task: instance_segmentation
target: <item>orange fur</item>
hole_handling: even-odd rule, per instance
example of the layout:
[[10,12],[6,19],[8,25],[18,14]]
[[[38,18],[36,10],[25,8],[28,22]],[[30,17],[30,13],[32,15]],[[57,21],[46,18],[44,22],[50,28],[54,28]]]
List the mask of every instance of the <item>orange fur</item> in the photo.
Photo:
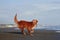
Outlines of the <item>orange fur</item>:
[[14,18],[14,22],[17,24],[18,28],[20,28],[22,33],[24,33],[25,35],[24,28],[27,29],[29,34],[31,34],[31,32],[35,31],[33,30],[34,28],[37,24],[38,20],[35,19],[29,22],[29,21],[22,20],[18,21],[17,18],[17,13]]

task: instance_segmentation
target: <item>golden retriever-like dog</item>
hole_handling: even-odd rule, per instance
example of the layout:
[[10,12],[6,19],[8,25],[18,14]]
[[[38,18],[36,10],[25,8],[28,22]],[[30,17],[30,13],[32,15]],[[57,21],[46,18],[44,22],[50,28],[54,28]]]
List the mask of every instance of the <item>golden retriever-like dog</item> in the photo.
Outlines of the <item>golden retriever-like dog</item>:
[[28,32],[31,36],[34,31],[34,29],[38,22],[38,20],[34,19],[31,21],[20,20],[19,22],[17,19],[17,13],[14,18],[14,21],[17,25],[20,30],[21,28],[21,32],[25,35],[26,35],[24,31],[24,29],[27,29]]

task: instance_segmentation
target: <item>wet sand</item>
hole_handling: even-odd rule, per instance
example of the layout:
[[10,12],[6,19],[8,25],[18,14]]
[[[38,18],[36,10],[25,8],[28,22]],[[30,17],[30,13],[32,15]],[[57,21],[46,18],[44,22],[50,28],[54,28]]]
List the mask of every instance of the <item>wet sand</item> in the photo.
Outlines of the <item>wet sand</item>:
[[[34,36],[31,36],[27,34],[27,35],[25,36],[19,30],[12,30],[13,28],[3,28],[3,29],[0,29],[0,40],[60,40],[60,33],[58,33],[53,30],[35,30],[35,32],[33,33]],[[11,31],[10,31],[11,30]]]

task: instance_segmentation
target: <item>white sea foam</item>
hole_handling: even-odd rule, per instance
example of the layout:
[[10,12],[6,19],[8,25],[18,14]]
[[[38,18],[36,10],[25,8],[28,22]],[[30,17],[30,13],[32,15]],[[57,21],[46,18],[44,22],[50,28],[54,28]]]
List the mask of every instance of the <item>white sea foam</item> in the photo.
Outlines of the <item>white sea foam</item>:
[[60,33],[60,31],[55,31],[58,33]]

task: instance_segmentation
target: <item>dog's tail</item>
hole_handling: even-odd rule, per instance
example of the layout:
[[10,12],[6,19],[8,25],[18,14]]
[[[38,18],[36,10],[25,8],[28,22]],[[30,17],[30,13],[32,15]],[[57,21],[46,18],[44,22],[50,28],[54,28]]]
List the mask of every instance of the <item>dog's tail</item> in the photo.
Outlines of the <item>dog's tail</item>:
[[14,18],[14,21],[17,25],[18,22],[17,17],[17,13]]

